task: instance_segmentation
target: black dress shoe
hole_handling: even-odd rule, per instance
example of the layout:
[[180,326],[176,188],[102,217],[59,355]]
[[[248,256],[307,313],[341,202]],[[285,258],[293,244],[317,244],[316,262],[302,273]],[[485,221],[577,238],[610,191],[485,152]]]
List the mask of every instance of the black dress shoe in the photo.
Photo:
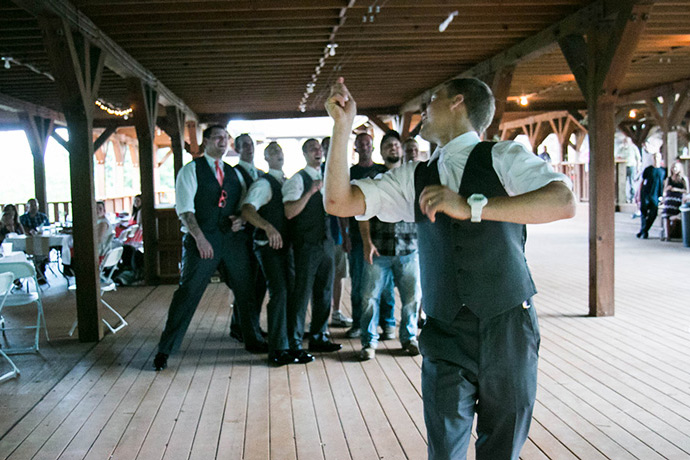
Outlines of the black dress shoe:
[[154,359],[153,363],[153,367],[154,367],[156,371],[160,371],[166,368],[167,368],[167,363],[168,357],[169,355],[164,353],[158,352]]
[[286,350],[279,350],[270,352],[268,357],[269,361],[277,366],[281,366],[289,364],[293,364],[298,362],[297,358],[293,356]]
[[236,340],[241,343],[243,343],[243,336],[241,332],[233,329],[231,327],[230,332],[230,337]]
[[303,349],[297,350],[289,350],[288,353],[299,363],[305,364],[314,361],[314,356]]
[[268,346],[267,342],[259,342],[254,344],[250,345],[249,344],[245,345],[245,348],[248,352],[253,353],[259,354],[268,352]]
[[314,352],[332,352],[340,350],[342,347],[342,345],[326,340],[312,340],[309,344],[309,351]]

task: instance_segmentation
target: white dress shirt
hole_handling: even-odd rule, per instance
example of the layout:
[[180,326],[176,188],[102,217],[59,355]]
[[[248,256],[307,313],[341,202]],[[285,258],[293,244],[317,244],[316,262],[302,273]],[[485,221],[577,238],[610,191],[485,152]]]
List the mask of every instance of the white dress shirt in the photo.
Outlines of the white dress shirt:
[[[418,162],[408,162],[384,174],[378,179],[364,179],[352,181],[364,194],[366,206],[365,214],[357,216],[357,220],[367,220],[374,216],[385,222],[396,222],[401,221],[414,222],[414,203],[415,199],[414,172]],[[561,181],[572,187],[568,177],[552,170],[551,166],[526,149],[522,144],[512,141],[503,141],[495,144],[491,152],[493,167],[499,179],[509,196],[520,195],[543,187],[553,181]],[[437,148],[429,160],[438,159],[440,183],[457,192],[459,190],[466,162],[472,150],[481,141],[476,132],[468,132],[457,137],[441,148]]]
[[[181,168],[176,179],[175,187],[176,197],[175,209],[178,215],[189,212],[194,213],[195,209],[194,201],[198,186],[196,168],[196,161],[191,161]],[[216,159],[205,154],[204,157],[207,161],[215,176],[215,163]],[[233,170],[242,181],[243,179],[241,173],[237,170]],[[224,165],[224,160],[220,158],[222,168]],[[186,228],[182,225],[182,231],[187,232]]]
[[[301,174],[297,173],[284,183],[282,190],[283,196],[283,202],[297,201],[301,198],[304,192],[304,182]],[[322,180],[321,170],[309,166],[305,166],[304,169],[311,179],[315,181],[318,180]]]
[[[272,188],[268,180],[264,178],[260,178],[252,183],[245,197],[242,201],[242,205],[249,204],[253,206],[257,211],[272,199]],[[282,170],[269,169],[268,175],[269,174],[279,181],[278,182],[282,185],[286,181]]]

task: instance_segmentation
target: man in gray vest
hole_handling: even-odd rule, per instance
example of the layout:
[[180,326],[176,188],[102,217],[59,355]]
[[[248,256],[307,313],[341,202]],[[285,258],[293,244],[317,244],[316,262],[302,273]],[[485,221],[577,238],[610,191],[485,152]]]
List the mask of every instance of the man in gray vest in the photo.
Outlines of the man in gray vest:
[[241,230],[241,219],[237,215],[242,191],[237,170],[221,160],[228,146],[228,135],[224,127],[216,124],[203,131],[205,154],[184,166],[176,178],[176,210],[182,223],[184,233],[180,285],[173,295],[166,323],[153,364],[156,370],[163,370],[167,365],[168,356],[179,348],[195,311],[211,277],[217,269],[221,271],[229,288],[233,290],[236,308],[240,309],[241,327],[246,349],[252,352],[265,352],[269,349],[260,334],[258,318],[252,322],[249,313],[255,306],[255,297],[252,289],[254,281],[247,278],[251,267],[247,234]]
[[327,326],[331,305],[334,270],[334,243],[328,224],[329,217],[324,210],[321,188],[323,182],[321,168],[323,152],[320,142],[314,138],[306,140],[302,148],[307,165],[288,180],[282,188],[284,208],[294,249],[295,267],[295,278],[294,301],[289,307],[288,318],[288,332],[291,352],[296,356],[302,348],[307,307],[310,301],[312,305],[310,330],[308,335],[310,352],[332,352],[340,349],[341,345],[330,341]]
[[298,362],[306,363],[314,360],[313,356],[303,350],[296,350],[290,354],[287,333],[287,306],[292,300],[292,290],[294,282],[294,267],[283,202],[282,189],[285,179],[283,172],[284,156],[282,149],[278,143],[270,142],[263,153],[269,166],[269,171],[252,184],[242,204],[242,217],[254,227],[254,251],[259,262],[263,273],[268,281],[269,299],[267,310],[269,357],[269,362],[279,366]]
[[517,459],[527,437],[535,399],[539,337],[537,318],[530,299],[536,292],[524,256],[525,224],[549,222],[574,216],[575,202],[567,177],[553,172],[549,166],[516,142],[480,142],[479,135],[494,118],[494,98],[488,86],[476,79],[457,79],[448,82],[433,94],[422,116],[421,136],[439,146],[428,162],[405,164],[383,175],[379,180],[364,179],[351,186],[347,171],[347,143],[357,106],[340,78],[325,106],[335,122],[326,174],[325,205],[331,215],[371,217],[375,215],[383,221],[417,221],[422,290],[427,320],[419,340],[423,357],[422,387],[429,456],[432,460],[466,459],[474,415],[477,419],[476,455],[478,459]]
[[[235,150],[239,156],[239,160],[238,165],[234,168],[240,173],[239,177],[243,191],[242,195],[243,199],[251,186],[263,173],[254,166],[254,156],[255,150],[253,140],[248,133],[243,133],[235,138]],[[259,321],[260,313],[266,292],[266,280],[261,270],[256,256],[253,251],[252,244],[254,232],[254,228],[250,223],[245,225],[245,231],[249,236],[248,241],[250,245],[251,269],[251,274],[256,300],[256,308],[250,312],[251,316],[250,321],[255,322]],[[230,336],[243,343],[243,337],[240,325],[240,312],[238,308],[234,308],[230,329]]]

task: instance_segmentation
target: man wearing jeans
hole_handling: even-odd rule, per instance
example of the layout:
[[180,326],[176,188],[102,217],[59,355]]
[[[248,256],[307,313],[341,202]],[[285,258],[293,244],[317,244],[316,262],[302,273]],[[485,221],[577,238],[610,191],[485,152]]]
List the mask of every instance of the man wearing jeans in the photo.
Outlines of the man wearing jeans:
[[[419,263],[417,249],[417,237],[416,224],[409,222],[385,223],[374,217],[369,220],[358,222],[363,242],[365,261],[362,284],[363,311],[360,323],[362,349],[360,355],[361,360],[368,360],[374,358],[379,338],[377,327],[379,321],[381,293],[392,279],[399,292],[402,303],[399,337],[403,350],[414,357],[420,353],[416,337],[417,329],[417,312],[420,304],[421,292],[419,277]],[[381,150],[385,165],[388,170],[399,167],[402,162],[402,149],[398,132],[390,131],[384,135],[381,144]]]

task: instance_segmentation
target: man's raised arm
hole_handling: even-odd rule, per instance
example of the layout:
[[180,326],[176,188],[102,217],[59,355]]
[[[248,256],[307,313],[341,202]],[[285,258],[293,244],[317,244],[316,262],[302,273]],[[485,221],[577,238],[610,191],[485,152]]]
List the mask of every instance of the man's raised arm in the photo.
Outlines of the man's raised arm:
[[348,140],[356,113],[356,103],[345,86],[341,76],[331,89],[331,94],[325,104],[326,109],[334,121],[334,125],[329,154],[326,163],[324,206],[328,214],[342,217],[346,217],[364,214],[365,210],[365,203],[364,196],[359,188],[350,184],[349,169],[347,159],[347,150]]

